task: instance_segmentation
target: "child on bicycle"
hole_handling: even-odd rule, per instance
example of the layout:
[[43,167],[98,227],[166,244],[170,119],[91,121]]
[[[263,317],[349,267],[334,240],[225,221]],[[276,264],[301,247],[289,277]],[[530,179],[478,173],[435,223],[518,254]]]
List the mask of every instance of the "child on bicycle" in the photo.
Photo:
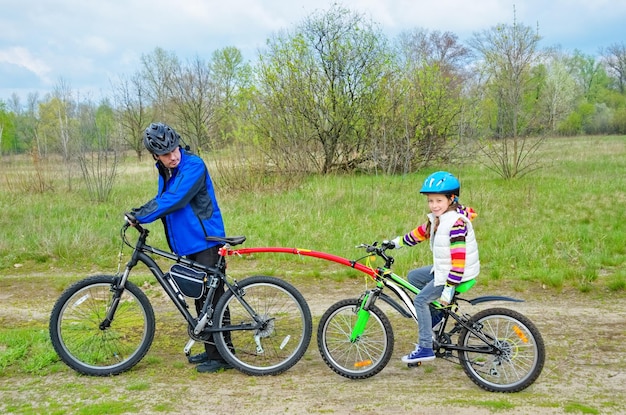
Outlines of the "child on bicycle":
[[480,265],[477,245],[471,221],[478,215],[474,210],[459,203],[460,183],[454,175],[443,170],[427,176],[420,190],[427,198],[429,208],[428,221],[406,234],[385,242],[391,248],[400,248],[404,246],[413,246],[428,239],[433,253],[433,265],[415,269],[409,272],[407,277],[409,282],[421,290],[414,300],[418,323],[418,342],[414,351],[402,357],[403,363],[414,363],[435,360],[432,328],[441,320],[441,316],[434,308],[432,316],[430,303],[438,299],[441,304],[446,305],[451,302],[456,286],[460,283],[475,278],[479,273]]

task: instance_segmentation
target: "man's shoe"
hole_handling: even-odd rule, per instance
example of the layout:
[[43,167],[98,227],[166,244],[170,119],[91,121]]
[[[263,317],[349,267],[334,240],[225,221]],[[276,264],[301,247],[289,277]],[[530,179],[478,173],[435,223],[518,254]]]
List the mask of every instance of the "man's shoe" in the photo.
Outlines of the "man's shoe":
[[217,372],[221,370],[232,369],[232,366],[226,362],[222,360],[209,360],[205,362],[200,364],[196,368],[199,373],[213,373]]
[[409,364],[434,360],[435,356],[432,348],[424,348],[416,344],[416,349],[409,354],[402,357],[402,362]]
[[192,364],[197,364],[206,362],[209,360],[208,356],[206,352],[202,352],[202,353],[190,356],[188,356],[188,362]]

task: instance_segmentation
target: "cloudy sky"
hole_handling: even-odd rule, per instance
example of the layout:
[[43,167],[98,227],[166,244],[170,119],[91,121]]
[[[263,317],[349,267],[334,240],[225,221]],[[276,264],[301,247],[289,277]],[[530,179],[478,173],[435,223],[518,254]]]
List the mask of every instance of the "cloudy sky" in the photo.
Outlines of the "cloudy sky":
[[560,45],[567,52],[578,50],[595,56],[601,48],[626,41],[626,0],[210,0],[0,0],[0,100],[7,100],[14,92],[24,99],[29,92],[37,92],[41,95],[51,91],[61,80],[82,95],[96,99],[109,93],[111,81],[122,75],[131,75],[138,69],[141,56],[151,53],[157,46],[173,53],[183,61],[197,56],[208,59],[213,51],[228,46],[238,47],[247,59],[253,60],[269,36],[283,30],[292,30],[314,12],[328,10],[334,2],[375,21],[390,39],[402,31],[417,28],[454,32],[463,43],[475,32],[489,29],[498,24],[512,24],[515,7],[518,22],[534,27],[538,25],[543,47]]

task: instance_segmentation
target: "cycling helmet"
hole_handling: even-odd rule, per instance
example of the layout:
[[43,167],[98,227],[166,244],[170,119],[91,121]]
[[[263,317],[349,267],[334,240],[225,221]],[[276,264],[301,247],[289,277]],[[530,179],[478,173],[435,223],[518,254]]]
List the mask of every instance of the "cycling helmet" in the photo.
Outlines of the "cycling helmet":
[[149,127],[145,129],[143,137],[144,145],[152,154],[161,155],[167,154],[173,151],[179,145],[180,137],[176,132],[176,131],[167,125],[162,123],[151,123]]
[[438,171],[428,176],[425,180],[420,191],[423,194],[438,194],[453,195],[460,196],[460,183],[455,176],[448,172],[442,171]]

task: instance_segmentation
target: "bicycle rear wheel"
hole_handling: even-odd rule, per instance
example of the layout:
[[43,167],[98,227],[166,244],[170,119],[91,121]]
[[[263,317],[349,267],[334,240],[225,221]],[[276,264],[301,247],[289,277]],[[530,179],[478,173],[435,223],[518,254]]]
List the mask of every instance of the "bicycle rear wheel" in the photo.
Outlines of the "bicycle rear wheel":
[[67,288],[54,305],[50,318],[49,331],[52,345],[63,362],[76,371],[85,375],[100,376],[116,375],[132,368],[143,358],[151,346],[155,329],[155,319],[152,307],[144,293],[134,284],[127,282],[118,304],[113,320],[107,328],[100,327],[111,305],[113,295],[112,286],[115,277],[101,275],[84,279]]
[[324,361],[334,372],[351,379],[362,379],[371,377],[380,372],[386,365],[392,356],[394,344],[394,336],[392,327],[388,318],[381,309],[374,305],[369,308],[370,315],[362,335],[353,342],[351,340],[352,331],[356,323],[361,302],[357,299],[345,299],[334,304],[326,311],[319,322],[317,339],[318,347]]
[[486,351],[487,344],[474,333],[464,328],[459,335],[459,344],[463,347],[473,348],[477,351],[467,351],[459,352],[459,359],[466,374],[479,386],[487,391],[498,392],[518,392],[528,387],[537,379],[541,372],[545,361],[545,349],[543,340],[537,327],[527,318],[518,312],[503,308],[493,308],[482,311],[471,317],[470,324],[489,340],[489,344],[495,346],[500,353],[492,354],[479,351]]
[[[217,304],[214,319],[220,328],[233,325],[239,328],[231,331],[214,332],[213,337],[217,348],[225,360],[243,373],[258,376],[279,374],[287,370],[297,363],[307,350],[312,334],[312,319],[309,307],[305,299],[295,287],[280,279],[267,276],[252,276],[237,283],[245,302],[254,312],[254,318],[239,299],[231,290],[226,291]],[[257,325],[255,318],[262,322],[260,329],[253,329]]]

